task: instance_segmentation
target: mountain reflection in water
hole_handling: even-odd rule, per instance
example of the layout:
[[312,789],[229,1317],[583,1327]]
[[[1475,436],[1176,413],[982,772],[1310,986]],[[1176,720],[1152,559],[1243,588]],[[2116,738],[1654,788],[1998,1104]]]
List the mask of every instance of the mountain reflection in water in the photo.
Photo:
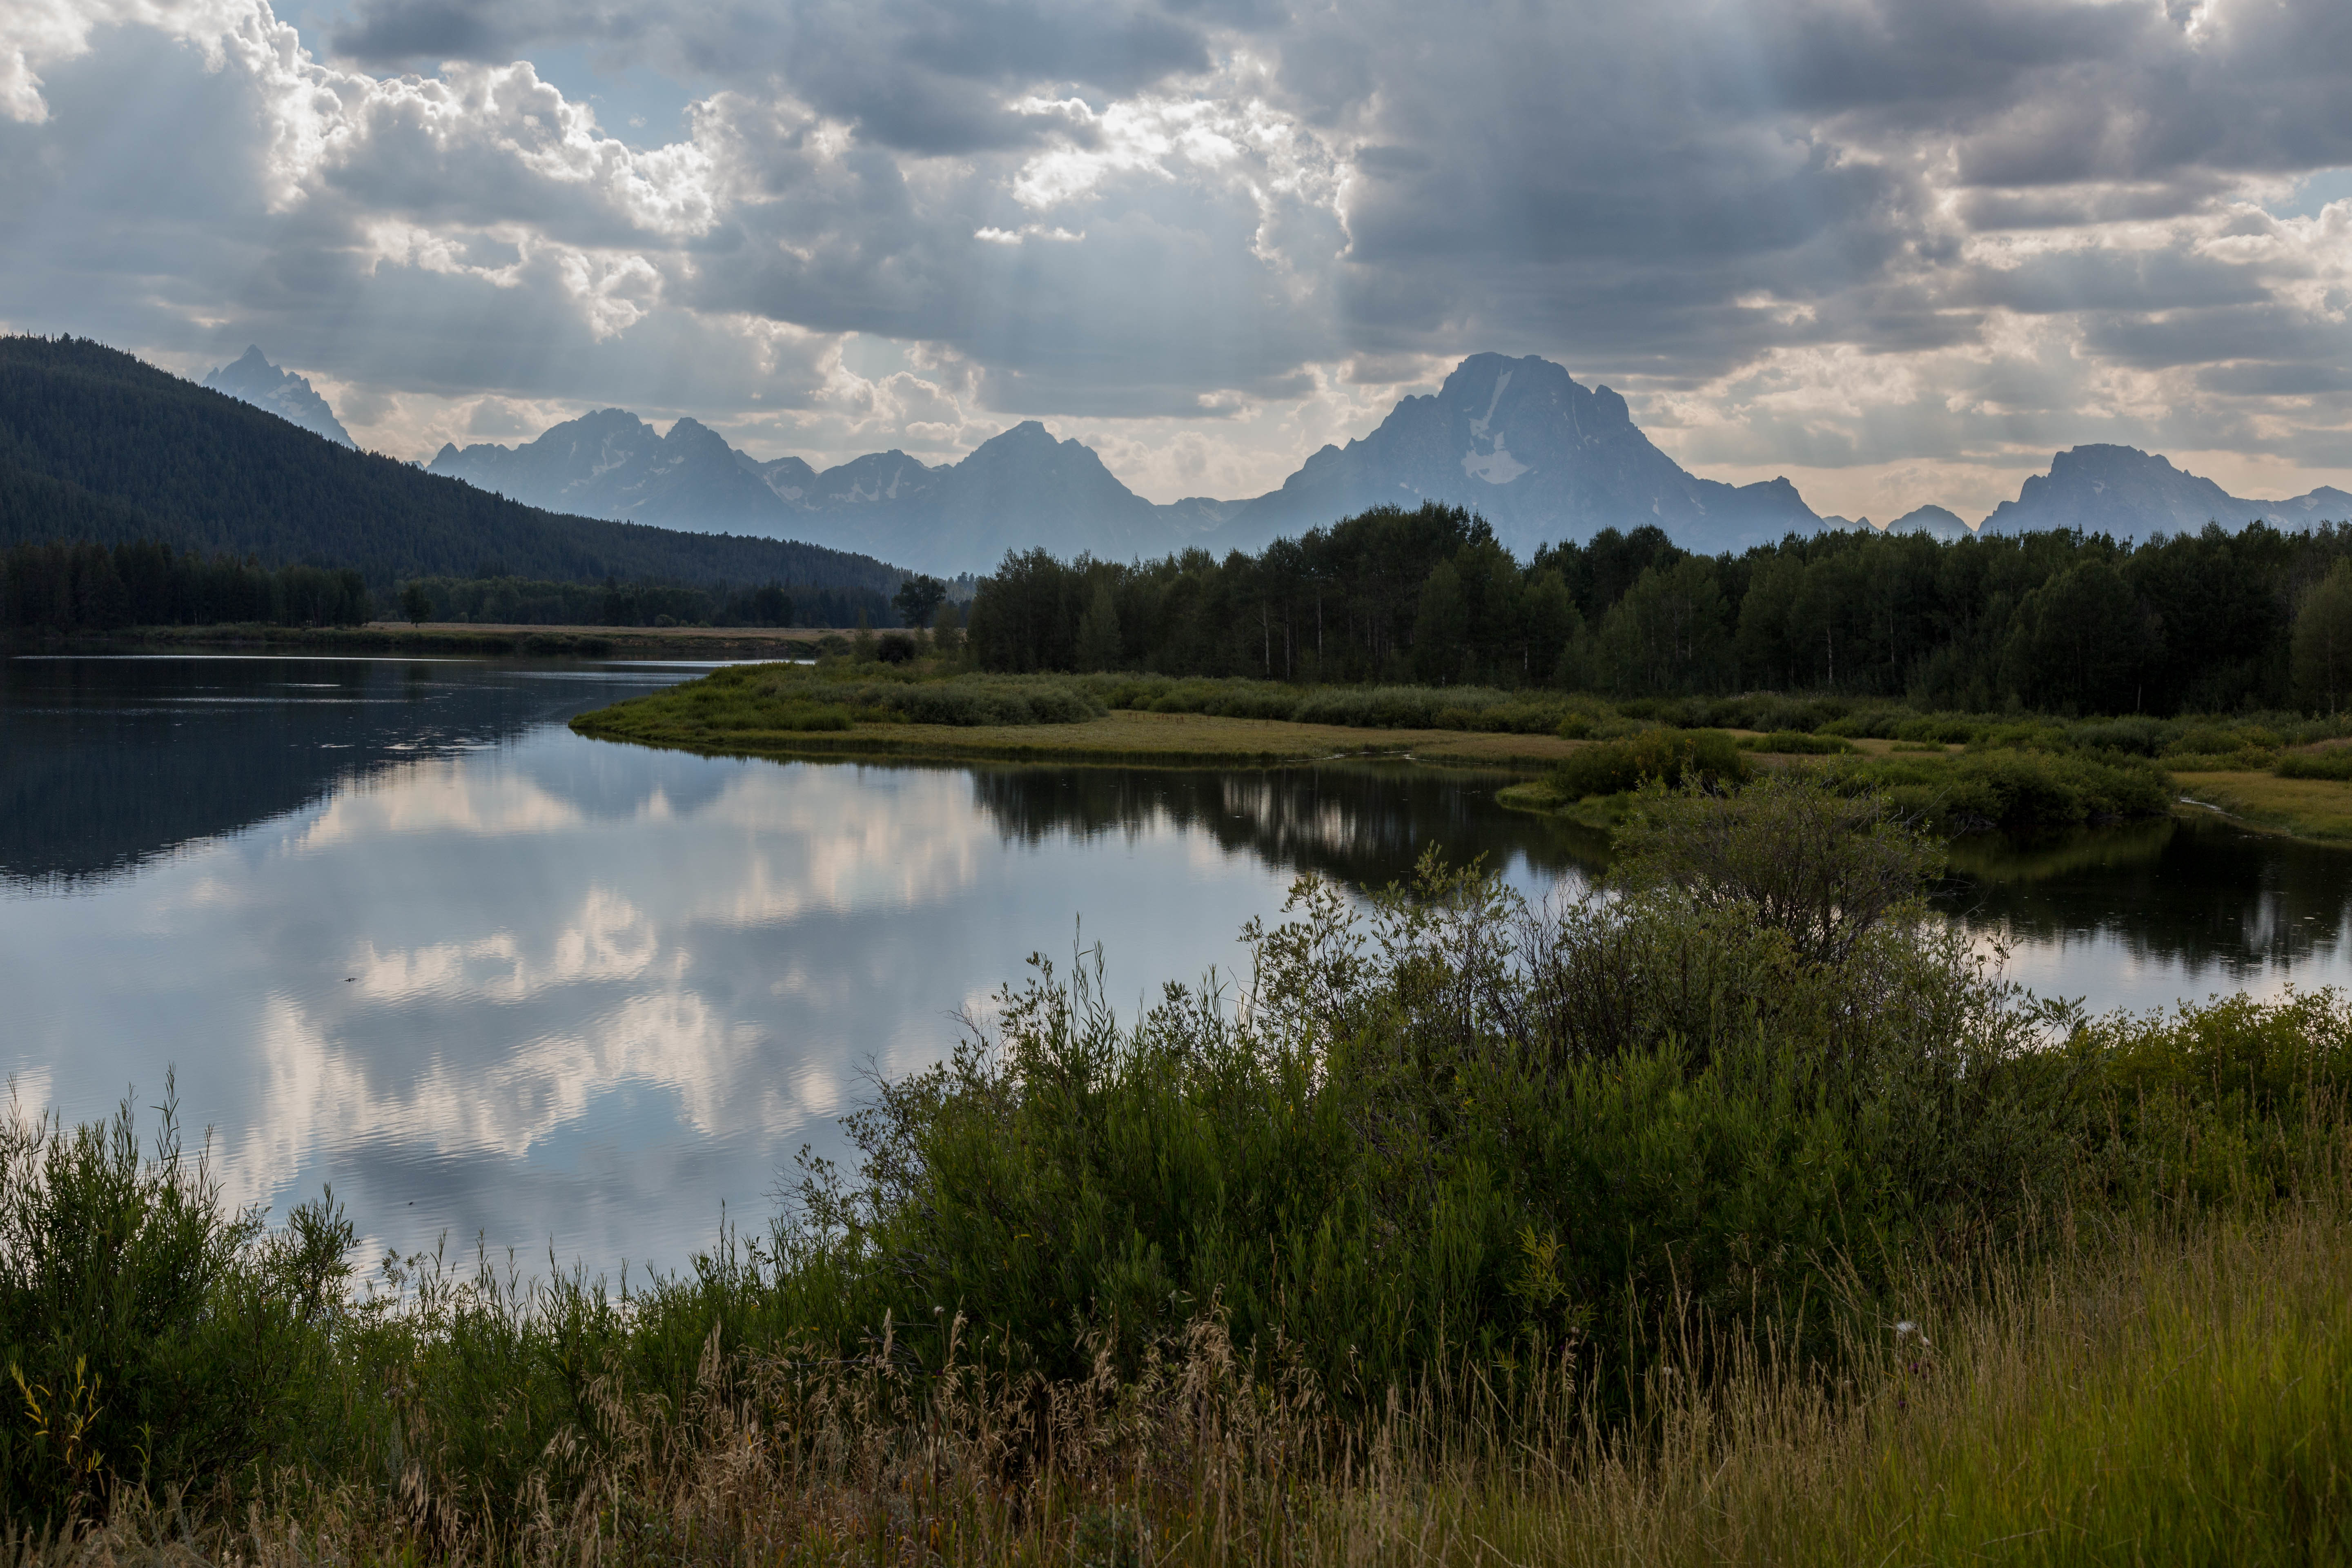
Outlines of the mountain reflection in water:
[[[171,658],[0,663],[0,1058],[22,1100],[79,1121],[104,1114],[130,1085],[152,1106],[175,1067],[184,1121],[215,1130],[215,1166],[235,1199],[283,1205],[331,1181],[373,1243],[406,1249],[476,1237],[608,1269],[623,1259],[674,1267],[712,1235],[721,1200],[755,1223],[799,1145],[844,1153],[835,1119],[862,1097],[866,1074],[900,1075],[939,1059],[1030,955],[1103,942],[1114,996],[1128,1001],[1243,962],[1242,924],[1276,910],[1291,876],[1311,869],[1364,889],[1403,879],[1433,845],[1456,864],[1479,857],[1530,895],[1587,886],[1606,859],[1597,835],[1496,805],[1498,776],[1374,763],[1234,770],[761,762],[583,742],[563,727],[572,713],[696,673],[692,668],[543,668],[455,662]],[[2025,845],[1958,844],[1938,901],[2008,949],[2014,977],[2100,1008],[2342,977],[2352,858],[2187,820]]]

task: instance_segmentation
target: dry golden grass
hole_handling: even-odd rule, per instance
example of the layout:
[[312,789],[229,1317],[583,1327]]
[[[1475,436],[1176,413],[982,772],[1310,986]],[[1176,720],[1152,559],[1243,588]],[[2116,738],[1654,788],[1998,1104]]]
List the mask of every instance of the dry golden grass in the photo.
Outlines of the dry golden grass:
[[600,714],[574,724],[585,733],[733,755],[805,757],[815,755],[896,755],[984,760],[1050,760],[1082,763],[1154,763],[1217,764],[1296,763],[1342,757],[1397,757],[1433,763],[1502,767],[1549,767],[1584,743],[1550,736],[1444,730],[1380,730],[1202,715],[1119,710],[1082,723],[971,726],[859,722],[853,731],[840,732],[735,730],[708,739],[614,722],[599,724]]
[[2216,808],[2251,826],[2322,842],[2352,843],[2352,782],[2280,778],[2268,772],[2232,771],[2229,772],[2183,772],[2173,774],[2183,795],[2189,800]]

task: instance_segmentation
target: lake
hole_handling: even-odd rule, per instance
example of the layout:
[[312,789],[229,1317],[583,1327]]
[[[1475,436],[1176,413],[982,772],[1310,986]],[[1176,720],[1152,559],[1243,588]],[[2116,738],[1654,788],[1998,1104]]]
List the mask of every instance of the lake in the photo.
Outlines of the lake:
[[[1590,833],[1497,807],[1495,778],[1386,763],[1231,771],[712,760],[579,740],[564,725],[575,713],[695,675],[708,666],[177,657],[17,658],[0,662],[0,1054],[20,1105],[87,1121],[131,1092],[152,1107],[176,1069],[178,1110],[232,1198],[283,1209],[331,1182],[373,1248],[515,1247],[527,1266],[677,1267],[730,1215],[761,1222],[796,1149],[844,1152],[837,1121],[868,1082],[938,1060],[1034,952],[1066,964],[1076,945],[1104,943],[1113,995],[1131,1002],[1239,963],[1242,923],[1273,912],[1301,869],[1374,887],[1405,875],[1423,847],[1484,858],[1530,894],[1583,886],[1603,850]],[[1961,845],[1939,899],[2034,989],[2104,1008],[2347,981],[2352,857],[2185,820],[2025,846]]]

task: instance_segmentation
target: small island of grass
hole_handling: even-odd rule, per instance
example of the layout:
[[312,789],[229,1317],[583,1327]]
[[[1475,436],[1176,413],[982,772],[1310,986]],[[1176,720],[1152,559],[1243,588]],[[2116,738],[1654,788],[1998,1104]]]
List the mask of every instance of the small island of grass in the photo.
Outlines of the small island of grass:
[[772,664],[739,666],[581,716],[572,727],[585,736],[719,754],[783,757],[856,755],[1113,763],[1261,764],[1366,756],[1529,770],[1556,766],[1578,748],[1560,732],[1577,705],[1552,693],[1538,700],[1483,689],[1381,688],[1300,689],[1265,682],[1103,675],[995,675],[829,660],[814,667]]
[[1693,777],[1736,782],[1790,767],[1819,772],[1851,792],[1881,792],[1921,825],[1946,838],[1989,831],[2032,833],[2157,819],[2175,811],[2220,812],[2251,827],[2324,842],[2352,843],[2352,721],[2273,715],[2091,719],[1921,711],[1902,706],[1767,693],[1724,698],[1605,700],[1591,693],[1461,686],[1314,686],[1236,678],[1181,678],[1125,672],[1014,674],[971,671],[949,656],[914,652],[898,662],[856,655],[845,638],[814,663],[740,665],[580,716],[572,727],[585,736],[716,754],[787,758],[847,756],[1234,766],[1380,757],[1519,773],[1499,790],[1503,805],[1613,829],[1638,788]]

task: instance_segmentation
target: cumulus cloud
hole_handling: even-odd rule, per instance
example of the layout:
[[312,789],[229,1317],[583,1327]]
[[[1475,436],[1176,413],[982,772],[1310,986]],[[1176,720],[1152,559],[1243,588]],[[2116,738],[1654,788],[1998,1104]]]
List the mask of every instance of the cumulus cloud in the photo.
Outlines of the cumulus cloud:
[[[2352,166],[2352,10],[2330,0],[1669,0],[1641,6],[1362,0],[1341,10],[1239,0],[799,0],[756,9],[682,0],[363,0],[331,28],[305,37],[257,0],[24,0],[0,15],[0,275],[10,326],[92,332],[198,371],[254,342],[340,393],[364,441],[406,451],[604,404],[702,418],[759,451],[832,460],[887,446],[950,458],[1020,416],[1046,416],[1157,498],[1267,489],[1323,439],[1346,439],[1469,351],[1540,352],[1626,393],[1648,428],[1687,463],[1728,479],[1790,472],[1823,510],[1885,510],[1889,487],[1945,485],[1908,496],[1985,510],[2056,447],[2095,438],[2227,455],[2242,469],[2316,482],[2352,463],[2352,201],[2289,207],[2305,176]],[[640,147],[598,120],[595,70],[657,71],[691,104],[675,141]]]

